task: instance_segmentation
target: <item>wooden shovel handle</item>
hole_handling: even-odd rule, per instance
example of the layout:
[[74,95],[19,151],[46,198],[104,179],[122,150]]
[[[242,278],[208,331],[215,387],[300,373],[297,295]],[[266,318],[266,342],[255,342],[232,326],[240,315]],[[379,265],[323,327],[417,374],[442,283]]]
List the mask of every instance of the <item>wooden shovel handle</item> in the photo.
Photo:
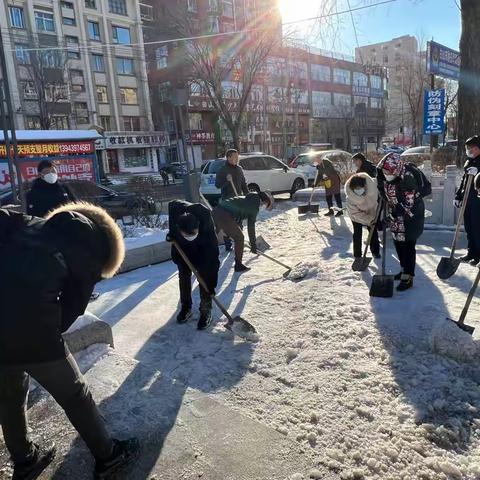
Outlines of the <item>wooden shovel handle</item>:
[[465,304],[460,316],[458,324],[463,325],[469,308],[474,295],[477,289],[480,282],[480,267],[476,276],[476,277],[472,286],[470,290]]
[[[264,253],[257,249],[257,250],[256,254],[264,257],[283,267],[288,270],[292,270],[292,268],[276,259]],[[244,242],[246,243],[244,244],[250,248],[251,247],[249,242]]]
[[238,193],[232,179],[229,180],[229,181],[232,187],[233,191],[235,195],[236,198],[238,195]]
[[452,244],[451,250],[450,259],[454,258],[455,251],[458,238],[464,215],[465,210],[474,176],[469,174],[468,176],[467,184],[464,193],[462,204],[459,212],[454,238]]
[[313,186],[312,184],[312,189],[309,200],[308,205],[311,205],[313,197],[314,192],[316,187],[318,176],[318,170],[317,170],[314,181]]
[[175,247],[181,256],[184,261],[190,269],[193,272],[199,283],[205,291],[209,293],[212,299],[217,305],[222,312],[228,320],[228,323],[231,324],[233,323],[233,319],[226,309],[214,294],[210,293],[205,281],[203,279],[199,274],[199,273],[190,261],[187,256],[179,245],[177,241],[173,240],[172,239],[172,243]]

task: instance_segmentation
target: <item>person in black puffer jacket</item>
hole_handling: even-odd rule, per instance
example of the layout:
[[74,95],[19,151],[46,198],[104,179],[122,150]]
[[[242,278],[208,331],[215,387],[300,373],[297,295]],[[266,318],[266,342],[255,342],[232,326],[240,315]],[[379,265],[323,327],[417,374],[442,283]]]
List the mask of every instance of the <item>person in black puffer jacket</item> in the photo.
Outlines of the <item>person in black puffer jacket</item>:
[[60,206],[78,200],[70,189],[58,181],[58,173],[55,164],[49,160],[42,160],[38,165],[37,169],[40,177],[34,181],[31,188],[26,197],[27,203],[27,214],[38,217],[43,217],[49,212]]
[[97,479],[120,467],[136,453],[138,447],[136,439],[118,441],[110,437],[88,387],[64,341],[62,335],[86,309],[94,286],[99,280],[113,276],[123,262],[124,250],[122,234],[114,220],[101,208],[81,203],[73,203],[61,207],[42,219],[0,209],[0,278],[4,279],[0,294],[0,419],[6,446],[10,453],[14,466],[14,479],[36,478],[55,456],[55,447],[41,448],[30,440],[27,427],[26,408],[30,376],[43,386],[64,410],[68,418],[85,442],[96,459],[95,474]]
[[[204,330],[209,326],[212,320],[212,302],[211,295],[215,293],[218,280],[218,272],[220,267],[218,243],[211,214],[208,208],[200,204],[194,204],[179,200],[175,200],[169,203],[169,232],[167,236],[168,241],[174,240],[182,250],[192,264],[197,270],[208,287],[208,292],[200,285],[200,317],[196,327],[200,330]],[[177,317],[177,323],[186,323],[192,315],[192,288],[191,281],[192,271],[182,258],[175,245],[172,245],[171,253],[173,262],[178,266],[181,309]]]

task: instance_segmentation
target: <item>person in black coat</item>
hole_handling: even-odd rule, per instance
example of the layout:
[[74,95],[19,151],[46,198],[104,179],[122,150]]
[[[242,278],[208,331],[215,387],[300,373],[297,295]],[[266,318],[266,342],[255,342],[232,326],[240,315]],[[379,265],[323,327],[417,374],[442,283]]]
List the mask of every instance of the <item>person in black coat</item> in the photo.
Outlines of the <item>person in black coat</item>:
[[31,188],[26,197],[27,203],[27,214],[38,217],[43,217],[49,212],[60,206],[77,200],[74,194],[64,185],[58,181],[58,173],[55,164],[49,160],[42,160],[38,165],[37,169],[40,177],[34,181]]
[[376,178],[377,174],[377,168],[369,161],[366,158],[362,153],[356,153],[352,158],[357,168],[356,173],[364,173],[368,174],[371,178]]
[[455,208],[460,208],[463,201],[467,202],[465,207],[464,216],[464,224],[468,242],[467,250],[467,254],[461,258],[462,261],[467,262],[474,266],[480,262],[480,199],[477,194],[473,185],[470,190],[468,198],[465,198],[465,189],[469,175],[476,176],[480,171],[480,136],[476,135],[466,140],[465,145],[467,160],[464,165],[464,174],[459,188],[456,193],[454,202]]
[[[201,204],[193,204],[179,200],[175,200],[169,203],[169,231],[167,240],[176,242],[196,269],[208,287],[207,292],[200,285],[200,316],[197,326],[199,330],[207,329],[212,320],[212,302],[211,295],[215,293],[218,280],[218,272],[220,267],[218,243],[210,210]],[[191,280],[192,272],[179,253],[175,245],[172,245],[171,253],[173,262],[178,266],[181,309],[177,317],[177,323],[186,323],[192,316]]]
[[119,269],[124,257],[124,246],[121,232],[113,219],[101,208],[82,203],[66,205],[52,212],[44,220],[0,208],[0,278],[4,279],[0,293],[0,420],[6,445],[14,465],[14,479],[37,478],[55,456],[55,446],[41,447],[33,443],[29,437],[26,412],[30,376],[45,388],[63,409],[71,422],[95,457],[95,478],[101,478],[131,460],[139,448],[136,439],[121,441],[112,439],[108,433],[99,411],[73,357],[63,339],[62,335],[86,309],[94,286],[101,278],[109,278]]

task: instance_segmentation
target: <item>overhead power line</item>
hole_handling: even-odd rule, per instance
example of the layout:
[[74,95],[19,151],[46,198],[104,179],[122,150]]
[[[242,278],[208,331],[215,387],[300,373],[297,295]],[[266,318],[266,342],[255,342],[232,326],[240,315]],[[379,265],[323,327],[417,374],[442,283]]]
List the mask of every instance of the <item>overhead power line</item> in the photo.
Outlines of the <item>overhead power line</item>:
[[[253,32],[265,31],[269,28],[261,27],[263,28],[254,28],[238,30],[230,32],[216,33],[169,39],[152,41],[140,43],[119,44],[115,43],[103,43],[95,42],[90,48],[106,47],[104,48],[127,47],[140,47],[150,45],[161,45],[183,41],[190,41],[232,36]],[[385,0],[372,4],[351,8],[345,10],[287,22],[283,22],[281,26],[285,26],[314,21],[343,15],[384,5],[398,2],[400,0]],[[52,51],[59,50],[69,50],[64,47],[31,47],[23,50],[28,51],[37,51],[48,50]],[[7,29],[2,29],[7,33],[9,33]]]

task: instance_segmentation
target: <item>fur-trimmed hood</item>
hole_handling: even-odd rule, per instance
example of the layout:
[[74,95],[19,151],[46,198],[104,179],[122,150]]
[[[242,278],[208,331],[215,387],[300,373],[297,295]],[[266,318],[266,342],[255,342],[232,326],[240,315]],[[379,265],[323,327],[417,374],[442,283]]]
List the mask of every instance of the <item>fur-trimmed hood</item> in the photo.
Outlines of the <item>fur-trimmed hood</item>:
[[[49,224],[55,223],[62,224],[61,229],[68,229],[75,219],[80,221],[76,223],[76,228],[81,230],[81,234],[85,239],[86,233],[89,238],[89,244],[95,251],[95,253],[102,252],[103,262],[102,260],[101,274],[102,278],[110,278],[115,275],[123,262],[125,255],[125,247],[122,233],[119,227],[113,218],[102,208],[95,205],[84,202],[74,202],[59,207],[48,213],[45,218]],[[95,237],[94,230],[101,232],[103,238],[98,241],[98,237]],[[82,216],[87,221],[82,221]]]
[[360,173],[354,174],[354,176],[364,178],[366,182],[366,191],[365,195],[360,196],[354,193],[350,186],[351,180],[353,176],[348,179],[345,185],[345,191],[347,203],[347,210],[352,220],[363,225],[369,225],[374,221],[376,214],[378,203],[378,189],[376,179],[372,178],[366,173]]

